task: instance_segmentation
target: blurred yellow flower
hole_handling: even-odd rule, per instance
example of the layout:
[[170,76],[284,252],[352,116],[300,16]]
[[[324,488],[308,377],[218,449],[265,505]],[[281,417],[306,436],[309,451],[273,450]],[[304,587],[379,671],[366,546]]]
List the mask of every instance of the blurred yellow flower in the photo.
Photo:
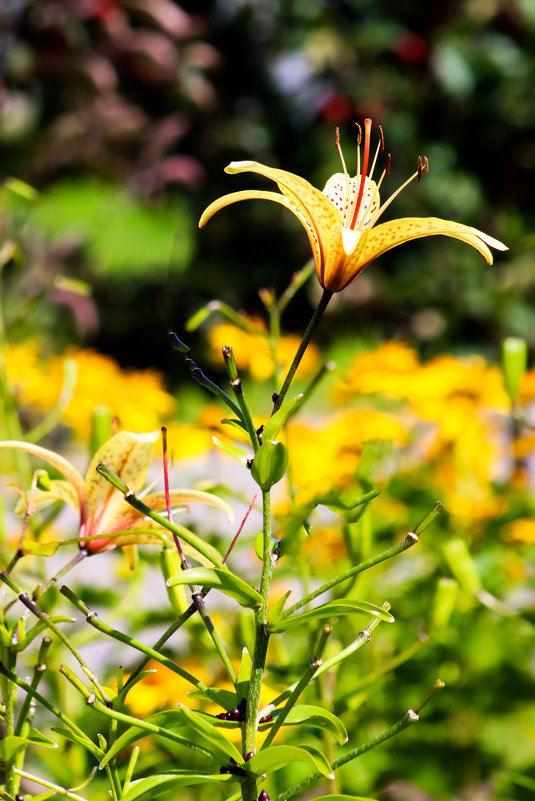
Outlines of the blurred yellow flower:
[[176,404],[175,399],[164,388],[162,376],[155,370],[127,370],[120,368],[112,358],[90,350],[70,348],[60,356],[44,359],[39,354],[39,347],[35,342],[8,346],[6,354],[6,371],[8,380],[20,403],[35,406],[42,411],[50,410],[58,403],[64,380],[63,365],[66,359],[73,359],[77,368],[76,382],[73,395],[62,416],[62,421],[73,429],[78,438],[88,440],[91,428],[92,415],[96,406],[105,405],[117,417],[121,427],[135,431],[156,430],[174,411]]
[[287,430],[287,442],[291,456],[291,465],[293,482],[299,491],[298,498],[301,503],[320,493],[324,493],[331,489],[344,487],[351,482],[360,459],[363,442],[377,439],[395,442],[399,444],[406,443],[407,431],[400,421],[392,415],[371,408],[362,408],[351,412],[336,415],[320,428],[302,423],[291,423]]
[[523,545],[530,545],[535,543],[535,520],[530,518],[520,518],[509,523],[503,530],[502,535],[505,540]]
[[[214,363],[221,363],[221,355],[222,347],[226,345],[232,346],[235,359],[238,369],[248,369],[253,378],[259,381],[269,380],[279,369],[287,368],[291,362],[299,345],[300,341],[298,337],[291,335],[281,337],[278,341],[275,354],[276,363],[274,366],[269,340],[261,333],[263,329],[261,321],[255,320],[249,321],[260,329],[257,336],[229,323],[224,323],[211,328],[208,335],[209,343],[212,349],[211,358]],[[305,376],[310,374],[318,362],[319,350],[311,344],[307,349],[299,366],[298,375]]]

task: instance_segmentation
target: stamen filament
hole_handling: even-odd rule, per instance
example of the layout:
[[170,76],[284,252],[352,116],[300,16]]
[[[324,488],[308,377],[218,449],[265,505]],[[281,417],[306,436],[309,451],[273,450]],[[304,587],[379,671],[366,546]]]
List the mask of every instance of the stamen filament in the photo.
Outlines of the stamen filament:
[[369,227],[373,227],[377,221],[384,211],[390,204],[400,193],[407,186],[418,176],[418,171],[416,171],[389,197],[377,211],[373,216],[369,222]]
[[360,178],[358,195],[356,204],[350,224],[350,228],[354,229],[358,216],[363,196],[369,159],[370,141],[370,134],[372,121],[370,118],[366,118],[364,122],[365,130],[363,159],[362,168],[362,172],[359,171]]

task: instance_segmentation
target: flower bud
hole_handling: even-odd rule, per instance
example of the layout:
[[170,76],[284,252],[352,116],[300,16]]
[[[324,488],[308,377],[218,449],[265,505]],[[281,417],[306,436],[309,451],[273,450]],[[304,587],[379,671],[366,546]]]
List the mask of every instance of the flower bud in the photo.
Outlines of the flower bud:
[[275,484],[282,479],[287,470],[289,462],[289,456],[286,448],[282,442],[275,442],[268,440],[262,444],[256,452],[251,468],[251,472],[254,479],[263,491],[267,491]]

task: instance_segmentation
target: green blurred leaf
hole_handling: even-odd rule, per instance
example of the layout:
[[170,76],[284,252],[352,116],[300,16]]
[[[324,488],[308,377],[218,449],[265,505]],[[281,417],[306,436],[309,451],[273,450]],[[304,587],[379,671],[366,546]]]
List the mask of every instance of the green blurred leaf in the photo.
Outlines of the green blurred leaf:
[[50,749],[58,748],[57,743],[44,735],[36,729],[32,729],[27,737],[11,735],[4,737],[0,740],[0,760],[12,764],[16,756],[21,750],[33,745]]
[[[86,243],[90,254],[99,269],[109,275],[122,273],[126,277],[139,276],[150,271],[150,275],[166,276],[171,266],[174,271],[182,271],[189,262],[192,252],[194,227],[185,204],[176,197],[162,204],[148,206],[124,189],[95,179],[83,177],[57,183],[40,195],[35,204],[33,218],[51,236],[79,235]],[[175,236],[178,229],[181,236]]]
[[167,580],[169,586],[193,584],[217,589],[236,600],[240,605],[251,608],[258,608],[262,603],[262,596],[244,580],[224,569],[198,567],[183,571],[178,575]]
[[271,632],[278,632],[287,631],[312,621],[358,613],[365,613],[370,614],[386,622],[394,622],[394,617],[382,608],[368,602],[360,601],[349,599],[342,599],[329,602],[321,606],[304,613],[286,618],[277,622],[270,627]]
[[105,753],[104,750],[99,747],[88,737],[80,737],[77,733],[62,727],[55,727],[53,726],[51,730],[70,741],[77,743],[87,750],[99,761],[103,758]]
[[181,712],[187,725],[194,729],[205,744],[212,750],[224,756],[230,757],[240,764],[243,762],[243,757],[234,744],[227,739],[224,734],[204,718],[199,715],[185,706],[179,704],[179,712]]
[[[301,704],[298,704],[292,707],[285,720],[282,726],[305,724],[312,727],[328,731],[336,737],[341,746],[348,740],[348,734],[343,722],[330,711],[318,706]],[[282,709],[276,709],[271,713],[275,721]],[[267,727],[271,724],[263,724]]]
[[164,793],[169,793],[180,788],[192,786],[196,784],[226,782],[236,780],[236,776],[229,774],[203,774],[184,770],[171,773],[154,775],[132,782],[126,794],[122,797],[121,801],[143,801],[143,799],[152,799]]
[[326,757],[317,749],[307,746],[300,747],[281,745],[276,745],[260,751],[248,761],[244,763],[241,767],[248,772],[258,775],[277,771],[289,764],[295,762],[309,762],[327,778],[333,778],[332,769]]

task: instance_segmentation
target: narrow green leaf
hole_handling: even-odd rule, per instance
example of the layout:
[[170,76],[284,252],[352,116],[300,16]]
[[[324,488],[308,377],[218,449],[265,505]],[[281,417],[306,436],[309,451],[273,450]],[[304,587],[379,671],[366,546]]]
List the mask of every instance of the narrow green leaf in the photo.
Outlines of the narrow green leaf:
[[167,580],[168,586],[191,584],[218,589],[227,595],[235,599],[240,605],[251,608],[258,608],[262,603],[262,597],[258,591],[252,588],[249,584],[226,569],[197,567],[183,571],[178,575]]
[[175,730],[188,725],[184,715],[180,710],[168,710],[154,714],[141,721],[139,726],[131,726],[114,742],[100,763],[100,767],[104,768],[117,753],[127,746],[151,734],[163,737],[191,749],[193,747],[200,751],[207,756],[213,756],[213,751],[199,743],[192,743],[191,737],[178,735]]
[[238,700],[238,704],[241,698],[247,698],[250,678],[251,678],[252,668],[252,662],[251,657],[247,648],[243,646],[242,653],[242,657],[236,687],[236,697]]
[[[308,726],[328,731],[336,737],[341,746],[348,741],[348,733],[342,721],[331,712],[321,707],[312,705],[296,704],[289,712],[283,724],[284,726],[304,724]],[[275,720],[282,710],[277,708],[271,713]],[[260,729],[268,728],[271,724],[263,724]]]
[[183,705],[179,704],[179,711],[183,714],[185,723],[193,728],[208,746],[210,750],[215,751],[224,756],[233,758],[237,763],[243,763],[243,757],[234,744],[228,740],[222,732],[217,729],[209,722],[192,710]]
[[317,747],[306,744],[301,747],[309,753],[317,768],[325,778],[331,779],[331,780],[335,778],[334,772],[326,756]]
[[223,418],[220,422],[235,428],[241,431],[247,431],[245,424],[240,420],[233,418]]
[[350,512],[363,505],[368,503],[380,495],[380,490],[372,490],[360,496],[353,500],[347,499],[339,491],[333,490],[326,495],[316,497],[315,502],[319,505],[325,506],[334,512]]
[[334,794],[330,795],[325,795],[314,798],[314,801],[377,801],[377,799],[373,799],[369,797],[365,797],[341,794]]
[[236,446],[230,443],[224,442],[213,435],[212,440],[215,445],[243,465],[247,465],[248,461],[252,458],[251,454]]
[[[15,647],[16,651],[22,651],[42,632],[47,629],[47,624],[43,622],[39,621],[28,631],[24,637],[19,640]],[[75,619],[67,616],[58,615],[50,617],[50,622],[57,624],[66,622],[71,623],[75,622]]]
[[230,774],[201,774],[184,770],[180,772],[154,775],[132,782],[126,794],[122,797],[121,801],[143,801],[147,799],[152,799],[164,793],[169,793],[179,788],[192,786],[197,784],[225,782],[236,780],[237,777]]
[[380,607],[367,602],[348,599],[342,599],[329,602],[302,614],[288,617],[275,623],[269,627],[272,632],[288,631],[311,621],[320,620],[333,617],[343,616],[360,612],[372,615],[385,622],[394,622],[394,618],[391,614]]
[[55,554],[60,546],[62,542],[53,540],[45,542],[38,542],[27,538],[22,541],[22,550],[25,555],[32,554],[42,556],[51,556]]
[[58,734],[68,740],[79,744],[88,751],[99,761],[104,757],[105,752],[87,737],[83,737],[72,731],[72,730],[61,727],[52,727],[52,731]]
[[36,730],[32,729],[27,737],[23,737],[12,735],[4,737],[0,741],[0,760],[7,763],[12,763],[19,752],[33,745],[48,748],[57,748],[58,744]]
[[284,609],[285,604],[292,591],[291,589],[290,589],[274,602],[269,609],[267,615],[267,620],[268,626],[270,626],[278,621]]
[[300,394],[283,405],[275,414],[270,417],[263,430],[262,435],[264,441],[275,439],[283,427],[290,416],[296,413],[303,400],[303,394]]
[[332,769],[327,760],[322,754],[318,757],[319,752],[315,749],[309,750],[309,747],[301,747],[281,745],[277,745],[261,751],[241,766],[245,770],[255,775],[274,772],[293,762],[308,762],[313,764],[316,769],[329,778],[332,778]]
[[209,694],[203,690],[197,689],[188,692],[188,696],[197,700],[204,700],[213,703],[214,695],[217,696],[220,704],[226,711],[230,711],[236,707],[237,701],[235,693],[230,691],[217,688],[209,688]]

